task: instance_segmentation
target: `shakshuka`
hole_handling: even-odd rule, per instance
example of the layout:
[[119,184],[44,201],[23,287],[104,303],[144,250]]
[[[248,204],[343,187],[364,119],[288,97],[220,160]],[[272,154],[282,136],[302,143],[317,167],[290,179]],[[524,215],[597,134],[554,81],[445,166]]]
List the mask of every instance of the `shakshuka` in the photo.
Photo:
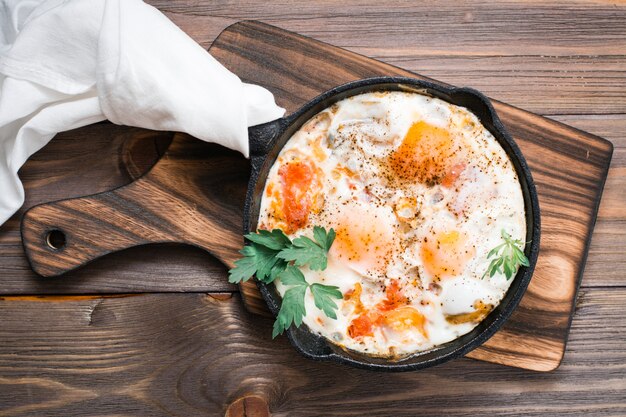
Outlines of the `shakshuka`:
[[[490,278],[483,276],[488,267],[487,253],[502,242],[501,231],[505,230],[514,239],[524,240],[526,233],[524,201],[519,181],[512,163],[499,143],[471,111],[439,99],[417,93],[390,91],[367,93],[347,98],[316,114],[289,139],[269,172],[262,200],[258,229],[282,229],[291,239],[303,235],[311,237],[315,225],[336,230],[336,238],[328,255],[328,267],[323,271],[302,270],[308,282],[338,286],[342,294],[336,319],[327,318],[316,306],[310,292],[305,297],[306,314],[303,321],[312,331],[320,334],[342,348],[380,357],[399,357],[433,348],[469,332],[502,300],[512,280],[499,273]],[[287,288],[276,280],[277,289],[282,296]]]

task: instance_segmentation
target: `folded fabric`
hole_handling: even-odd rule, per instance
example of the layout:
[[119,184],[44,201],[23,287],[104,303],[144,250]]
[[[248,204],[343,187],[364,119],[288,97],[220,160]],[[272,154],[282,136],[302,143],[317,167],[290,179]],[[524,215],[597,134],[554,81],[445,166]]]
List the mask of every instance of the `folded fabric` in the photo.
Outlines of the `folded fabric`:
[[40,149],[57,133],[107,119],[114,123],[157,130],[181,131],[203,140],[220,144],[248,155],[247,127],[276,119],[284,115],[284,109],[277,106],[271,93],[262,87],[245,83],[223,66],[156,9],[138,0],[64,0],[30,1],[1,0],[0,5],[0,224],[4,223],[24,202],[24,191],[17,173],[29,156]]

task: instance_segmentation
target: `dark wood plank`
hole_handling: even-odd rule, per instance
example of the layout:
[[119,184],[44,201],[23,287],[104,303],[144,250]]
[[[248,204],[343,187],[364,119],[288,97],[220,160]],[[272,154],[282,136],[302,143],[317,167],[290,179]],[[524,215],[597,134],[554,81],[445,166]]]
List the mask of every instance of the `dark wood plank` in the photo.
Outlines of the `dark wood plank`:
[[535,56],[531,55],[515,56],[428,56],[390,56],[383,54],[372,57],[403,68],[456,86],[468,86],[478,89],[493,98],[538,114],[546,115],[626,113],[626,55],[590,56]]
[[203,46],[208,47],[219,32],[228,25],[243,19],[255,19],[306,35],[454,85],[475,87],[495,98],[540,114],[577,113],[581,114],[626,113],[626,69],[625,60],[626,30],[621,23],[626,15],[626,5],[607,1],[583,2],[544,1],[540,2],[510,1],[502,4],[481,0],[437,4],[396,2],[356,4],[349,2],[323,7],[305,2],[230,2],[211,4],[181,0],[171,1],[151,0],[155,4]]
[[26,260],[20,243],[17,249],[21,252],[13,257],[2,253],[0,294],[88,294],[164,292],[208,292],[235,291],[237,287],[227,282],[227,268],[204,250],[185,245],[171,244],[160,244],[131,248],[122,252],[107,255],[79,269],[57,278],[44,278],[34,272]]
[[582,292],[565,361],[554,373],[537,373],[464,359],[419,372],[395,374],[369,372],[331,363],[309,361],[295,352],[284,337],[271,341],[271,320],[255,317],[245,312],[238,296],[219,299],[200,294],[145,295],[121,298],[6,298],[0,306],[0,415],[7,416],[186,416],[222,416],[228,406],[243,396],[256,396],[266,400],[273,416],[428,416],[481,414],[485,415],[548,416],[565,415],[592,416],[620,416],[626,414],[626,353],[623,342],[626,338],[626,289],[593,288]]
[[[382,50],[397,55],[399,51],[410,51],[413,56],[428,52],[432,55],[461,54],[504,55],[622,55],[626,47],[626,30],[623,25],[623,17],[626,12],[624,3],[604,0],[591,2],[577,1],[528,1],[516,0],[501,2],[478,0],[458,2],[418,3],[399,0],[380,2],[372,0],[356,2],[315,2],[283,0],[269,3],[258,0],[240,2],[233,0],[216,3],[187,0],[148,0],[163,12],[195,17],[210,16],[233,22],[245,19],[259,20],[334,44],[348,47],[370,56],[375,54],[371,49]],[[202,33],[197,20],[194,25],[196,34]],[[208,45],[210,38],[197,40]]]

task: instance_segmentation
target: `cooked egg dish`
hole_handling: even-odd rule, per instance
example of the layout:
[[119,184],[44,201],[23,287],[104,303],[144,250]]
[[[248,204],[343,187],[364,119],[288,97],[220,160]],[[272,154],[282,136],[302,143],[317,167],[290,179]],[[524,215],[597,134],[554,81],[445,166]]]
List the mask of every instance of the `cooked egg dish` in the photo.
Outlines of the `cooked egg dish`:
[[[514,239],[524,240],[526,233],[524,202],[520,184],[512,163],[499,143],[471,111],[436,98],[416,93],[390,91],[363,94],[344,99],[314,116],[289,139],[269,172],[262,200],[258,229],[281,229],[291,238],[303,235],[311,237],[314,225],[336,230],[336,237],[328,256],[328,267],[323,271],[302,270],[308,282],[338,286],[344,297],[338,301],[337,320],[328,317],[315,306],[311,293],[306,294],[304,324],[342,348],[374,356],[399,358],[443,344],[471,331],[502,299],[512,281],[500,273],[482,278],[489,265],[488,252],[502,242],[501,231],[505,230]],[[287,288],[276,280],[277,291],[283,296]]]

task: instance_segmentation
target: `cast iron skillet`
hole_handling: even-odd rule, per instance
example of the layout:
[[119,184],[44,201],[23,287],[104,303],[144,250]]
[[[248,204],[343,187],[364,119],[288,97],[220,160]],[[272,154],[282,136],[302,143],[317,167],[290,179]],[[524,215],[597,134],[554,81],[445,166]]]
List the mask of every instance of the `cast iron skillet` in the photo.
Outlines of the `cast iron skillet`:
[[[247,193],[244,211],[244,233],[256,229],[264,187],[269,171],[286,142],[303,124],[320,111],[345,98],[358,94],[375,91],[412,91],[439,98],[453,104],[465,107],[474,113],[499,142],[512,161],[521,184],[525,204],[527,231],[525,253],[530,262],[530,267],[521,267],[502,302],[477,326],[468,334],[427,351],[411,355],[400,360],[375,358],[354,352],[347,352],[311,331],[304,324],[299,328],[290,327],[287,331],[287,337],[295,348],[306,357],[317,360],[331,360],[366,369],[392,371],[416,370],[436,365],[463,356],[483,343],[499,329],[517,306],[529,283],[538,255],[540,231],[540,221],[537,195],[531,174],[521,151],[504,128],[488,99],[478,91],[467,88],[448,88],[418,79],[394,77],[379,77],[355,81],[334,88],[320,95],[289,116],[269,123],[249,128],[252,171]],[[281,299],[273,284],[267,285],[257,281],[257,285],[272,313],[276,315],[280,309]]]

